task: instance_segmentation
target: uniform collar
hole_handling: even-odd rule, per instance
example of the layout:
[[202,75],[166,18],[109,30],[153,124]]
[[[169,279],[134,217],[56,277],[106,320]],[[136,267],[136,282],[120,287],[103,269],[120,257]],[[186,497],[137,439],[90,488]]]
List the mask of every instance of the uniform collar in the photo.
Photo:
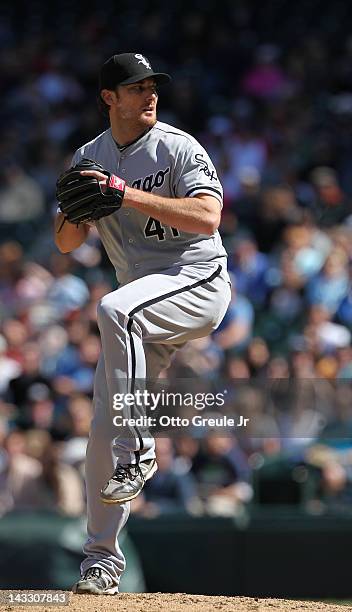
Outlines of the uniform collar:
[[122,152],[139,141],[140,140],[153,129],[154,126],[153,126],[149,128],[148,128],[139,136],[134,140],[125,145],[120,145],[113,137],[111,131],[111,135],[119,151]]

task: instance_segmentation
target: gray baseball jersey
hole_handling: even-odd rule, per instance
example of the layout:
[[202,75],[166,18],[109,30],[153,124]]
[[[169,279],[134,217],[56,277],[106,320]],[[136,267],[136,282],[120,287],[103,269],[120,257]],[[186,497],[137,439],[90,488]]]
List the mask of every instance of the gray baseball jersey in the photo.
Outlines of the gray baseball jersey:
[[[123,178],[129,186],[158,194],[162,196],[176,198],[190,197],[202,193],[214,196],[222,206],[222,188],[215,169],[207,153],[197,140],[188,134],[167,124],[158,121],[153,128],[129,146],[119,149],[109,129],[77,150],[73,159],[73,165],[84,157],[92,159],[99,163],[107,170]],[[122,282],[156,271],[170,268],[174,266],[217,260],[226,268],[226,254],[218,230],[211,236],[187,233],[164,225],[132,208],[125,207],[119,211],[96,222],[97,228],[108,255],[116,270],[118,279]]]

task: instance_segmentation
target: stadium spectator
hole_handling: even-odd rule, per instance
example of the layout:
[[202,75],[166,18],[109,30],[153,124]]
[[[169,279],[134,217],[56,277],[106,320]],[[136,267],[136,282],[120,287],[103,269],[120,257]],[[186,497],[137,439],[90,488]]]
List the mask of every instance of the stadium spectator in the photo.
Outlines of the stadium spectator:
[[32,386],[39,383],[50,389],[53,387],[49,378],[42,374],[41,369],[41,360],[42,356],[38,344],[33,341],[29,341],[23,346],[22,355],[22,369],[21,373],[10,381],[9,386],[9,399],[21,409],[23,409],[28,405],[29,397],[29,393]]
[[197,505],[197,492],[195,480],[191,472],[177,469],[172,441],[169,437],[156,437],[156,455],[158,463],[158,470],[154,478],[146,483],[141,499],[134,502],[134,511],[146,516],[155,516],[161,513],[187,511],[192,512],[193,508]]
[[228,515],[233,515],[240,510],[242,504],[249,501],[251,497],[251,488],[247,481],[248,477],[248,468],[244,453],[237,445],[235,439],[228,433],[222,437],[219,433],[209,431],[202,442],[200,450],[194,458],[191,470],[195,477],[198,485],[198,494],[205,504],[206,510],[209,514]]

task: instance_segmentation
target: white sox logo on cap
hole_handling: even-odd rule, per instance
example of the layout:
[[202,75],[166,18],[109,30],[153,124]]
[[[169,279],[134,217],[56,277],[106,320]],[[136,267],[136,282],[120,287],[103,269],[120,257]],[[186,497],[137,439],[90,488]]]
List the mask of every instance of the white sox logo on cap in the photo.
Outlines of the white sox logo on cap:
[[146,66],[147,69],[151,70],[151,66],[150,64],[145,57],[141,54],[135,54],[135,58],[139,60],[138,63],[138,64],[142,64]]

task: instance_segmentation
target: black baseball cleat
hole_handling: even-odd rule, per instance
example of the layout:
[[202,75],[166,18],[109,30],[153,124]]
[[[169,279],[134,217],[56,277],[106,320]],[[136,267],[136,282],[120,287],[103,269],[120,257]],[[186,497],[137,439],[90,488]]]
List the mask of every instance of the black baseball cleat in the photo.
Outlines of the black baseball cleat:
[[113,475],[100,492],[100,498],[104,503],[119,504],[132,500],[141,492],[146,481],[150,479],[157,470],[157,464],[155,458],[148,460],[139,462],[138,464],[125,464],[127,465],[118,464]]
[[73,593],[82,594],[109,595],[116,595],[119,591],[118,586],[111,576],[105,571],[102,568],[93,566],[86,571],[82,577],[72,588]]

